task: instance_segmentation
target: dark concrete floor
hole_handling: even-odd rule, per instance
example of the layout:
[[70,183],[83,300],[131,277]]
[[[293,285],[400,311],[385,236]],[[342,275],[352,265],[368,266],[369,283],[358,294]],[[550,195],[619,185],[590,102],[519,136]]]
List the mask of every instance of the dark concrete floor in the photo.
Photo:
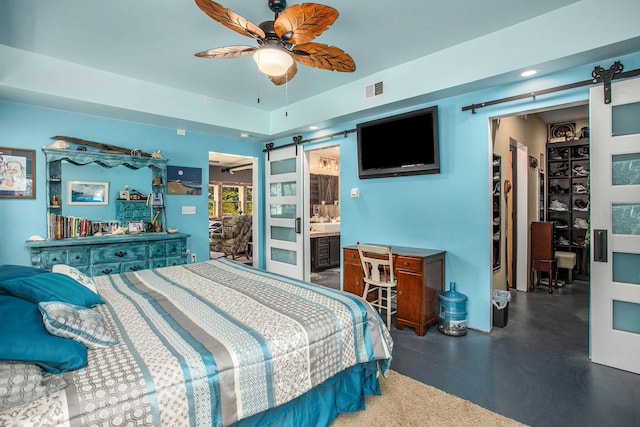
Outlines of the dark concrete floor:
[[[634,374],[593,363],[589,360],[589,282],[575,281],[549,295],[545,286],[528,293],[511,291],[511,301],[508,307],[508,321],[504,328],[493,328],[491,334],[470,330],[463,337],[452,337],[439,332],[436,325],[431,326],[425,336],[419,338],[410,327],[400,332],[393,327],[391,332],[395,343],[391,369],[449,393],[471,401],[483,407],[531,426],[602,426],[615,427],[640,426],[640,375]],[[327,286],[335,287],[326,276],[318,281]]]
[[440,333],[435,325],[430,327],[426,336],[418,337],[408,327],[401,331],[393,330],[394,346],[392,369],[449,393],[471,401],[483,407],[531,426],[640,426],[640,375],[634,374],[592,363],[588,358],[589,342],[589,282],[573,282],[549,295],[545,286],[528,293],[511,291],[507,325],[503,328],[494,328],[490,334],[470,330],[464,337],[452,337]]

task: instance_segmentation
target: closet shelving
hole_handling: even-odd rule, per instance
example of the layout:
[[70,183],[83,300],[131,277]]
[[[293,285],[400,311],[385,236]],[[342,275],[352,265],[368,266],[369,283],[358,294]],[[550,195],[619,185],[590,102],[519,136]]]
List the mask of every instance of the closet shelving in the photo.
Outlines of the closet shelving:
[[580,257],[588,252],[589,245],[590,205],[589,156],[589,138],[547,144],[547,204],[546,208],[547,220],[555,223],[555,236],[554,250],[577,252]]
[[501,244],[501,224],[502,220],[501,211],[501,196],[502,192],[501,175],[501,156],[495,154],[493,155],[492,178],[493,187],[492,192],[492,214],[493,233],[492,237],[493,249],[492,257],[493,261],[493,270],[499,269],[501,265]]

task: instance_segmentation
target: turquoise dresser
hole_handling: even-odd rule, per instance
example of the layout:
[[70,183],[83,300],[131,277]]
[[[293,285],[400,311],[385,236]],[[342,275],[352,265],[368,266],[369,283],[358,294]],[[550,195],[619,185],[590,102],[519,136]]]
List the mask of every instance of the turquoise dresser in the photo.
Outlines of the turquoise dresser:
[[51,270],[54,264],[66,264],[74,267],[91,276],[130,272],[151,268],[156,268],[187,263],[186,240],[190,235],[182,233],[144,233],[133,235],[119,235],[95,236],[83,238],[36,241],[27,241],[26,245],[30,252],[32,265],[36,267]]
[[[66,264],[76,268],[91,276],[131,272],[146,269],[185,264],[187,260],[187,242],[188,234],[181,233],[153,232],[133,234],[95,236],[89,233],[89,237],[64,238],[66,227],[57,227],[58,222],[51,219],[63,217],[63,205],[58,201],[54,203],[54,196],[60,196],[64,190],[63,161],[78,166],[96,164],[107,169],[122,167],[134,170],[149,168],[150,172],[149,193],[161,194],[166,201],[166,169],[167,159],[123,154],[83,150],[43,148],[46,157],[48,240],[40,241],[27,241],[26,246],[30,252],[32,266],[50,270],[57,264]],[[126,229],[129,223],[141,223],[147,225],[157,219],[158,230],[166,230],[166,220],[163,206],[147,206],[146,200],[115,200],[114,213],[121,226]],[[69,142],[73,145],[82,145],[82,140],[66,137],[55,137]]]

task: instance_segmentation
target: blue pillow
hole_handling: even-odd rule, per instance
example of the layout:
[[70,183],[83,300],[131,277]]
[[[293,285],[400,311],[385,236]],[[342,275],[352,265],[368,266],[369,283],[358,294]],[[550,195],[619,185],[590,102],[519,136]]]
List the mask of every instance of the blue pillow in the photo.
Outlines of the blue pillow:
[[0,313],[2,313],[2,320],[0,324],[0,360],[32,363],[41,366],[45,371],[56,374],[87,367],[87,348],[77,341],[53,336],[46,331],[40,313],[36,304],[16,297],[5,295],[0,295]]
[[0,265],[0,282],[10,279],[21,277],[26,277],[49,272],[43,269],[32,267],[4,264],[6,265]]
[[101,297],[73,279],[63,274],[53,273],[48,272],[28,277],[22,277],[6,280],[0,283],[0,294],[8,294],[35,303],[51,301],[58,301],[88,308],[104,303]]

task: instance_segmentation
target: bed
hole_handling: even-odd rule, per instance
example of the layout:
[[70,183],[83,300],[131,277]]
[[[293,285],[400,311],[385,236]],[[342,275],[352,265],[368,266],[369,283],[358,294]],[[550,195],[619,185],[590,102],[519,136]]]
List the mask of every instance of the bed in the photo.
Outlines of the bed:
[[[43,369],[42,389],[51,380],[65,379],[66,387],[48,392],[30,402],[3,409],[0,413],[0,424],[63,425],[189,425],[194,426],[329,425],[339,413],[364,410],[364,396],[379,393],[378,374],[386,375],[391,358],[393,342],[378,314],[369,304],[357,296],[269,273],[226,259],[218,259],[200,263],[83,279],[74,276],[74,281],[88,296],[86,300],[66,302],[88,316],[100,314],[107,337],[96,333],[96,341],[84,344],[87,363]],[[9,286],[2,290],[2,271],[0,266],[0,296],[12,304],[37,303],[46,325],[48,318],[39,299],[66,298],[62,296],[18,295],[39,278],[40,283],[55,274],[58,281],[62,273],[34,272],[33,276],[5,281],[19,281],[22,290],[17,291]],[[14,363],[32,367],[29,360],[14,361],[0,349],[0,363]],[[75,285],[65,282],[74,298],[78,295]],[[79,344],[79,340],[60,337],[66,343]],[[103,303],[92,300],[93,289]]]

